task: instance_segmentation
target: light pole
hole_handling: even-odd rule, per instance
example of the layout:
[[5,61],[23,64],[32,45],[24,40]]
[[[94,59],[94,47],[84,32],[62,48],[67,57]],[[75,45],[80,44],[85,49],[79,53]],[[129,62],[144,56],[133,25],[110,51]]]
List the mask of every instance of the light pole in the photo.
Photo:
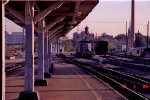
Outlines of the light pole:
[[147,29],[147,50],[149,48],[148,46],[149,42],[148,44],[149,41],[148,39],[149,37],[149,22],[148,20]]
[[128,53],[128,41],[127,28],[127,20],[126,22],[126,56]]

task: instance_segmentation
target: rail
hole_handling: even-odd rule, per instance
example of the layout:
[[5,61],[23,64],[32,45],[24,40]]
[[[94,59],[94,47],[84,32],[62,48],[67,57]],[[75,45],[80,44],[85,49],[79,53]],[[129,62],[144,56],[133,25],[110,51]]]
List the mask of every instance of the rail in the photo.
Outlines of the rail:
[[[142,79],[137,78],[133,76],[128,75],[121,73],[120,73],[116,71],[100,67],[96,65],[88,64],[83,62],[77,61],[78,60],[68,58],[64,55],[57,55],[57,56],[62,58],[63,59],[68,62],[70,62],[81,67],[85,70],[93,74],[99,78],[106,82],[121,93],[129,99],[132,100],[148,100],[150,99],[146,97],[141,93],[148,93],[150,90],[150,83]],[[145,86],[144,88],[143,90],[143,86]],[[136,89],[135,87],[136,85]]]
[[[12,63],[5,66],[6,68],[6,73],[13,71],[20,68],[24,67],[25,63],[25,61],[21,61],[23,62]],[[36,63],[38,59],[38,57],[34,57],[34,62]]]

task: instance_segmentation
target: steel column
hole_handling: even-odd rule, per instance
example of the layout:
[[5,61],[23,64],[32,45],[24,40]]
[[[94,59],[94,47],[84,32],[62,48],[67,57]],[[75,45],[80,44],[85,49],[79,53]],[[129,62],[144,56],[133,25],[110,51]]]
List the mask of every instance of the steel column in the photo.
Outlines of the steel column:
[[48,60],[48,37],[47,32],[44,36],[44,73],[49,73]]
[[57,53],[59,53],[58,42],[58,38],[57,41]]
[[52,58],[51,49],[51,43],[50,36],[48,36],[48,55],[49,61],[48,59],[49,63],[49,69],[51,69],[52,65],[51,67],[52,62]]
[[48,60],[46,59],[44,59],[44,31],[43,33],[42,29],[45,25],[45,24],[44,20],[40,20],[42,21],[39,21],[38,26],[38,79],[36,79],[34,85],[37,86],[47,86],[47,84],[48,84],[46,80],[44,80],[44,60]]
[[20,94],[18,100],[38,100],[39,98],[39,93],[36,91],[35,93],[34,86],[34,24],[33,20],[34,14],[34,2],[30,1],[26,1],[25,6],[25,26],[26,32],[25,51],[25,86],[24,84],[25,88],[25,91],[20,92]]
[[38,27],[39,28],[38,35],[38,79],[42,79],[40,80],[44,79],[44,32],[41,31],[41,30],[44,26],[44,20],[40,21],[39,20]]
[[34,91],[34,25],[33,21],[34,13],[34,7],[33,3],[32,3],[28,1],[27,0],[25,7],[25,23],[26,27],[25,25],[26,31],[26,43],[25,41],[26,45],[25,58],[25,91],[35,92]]

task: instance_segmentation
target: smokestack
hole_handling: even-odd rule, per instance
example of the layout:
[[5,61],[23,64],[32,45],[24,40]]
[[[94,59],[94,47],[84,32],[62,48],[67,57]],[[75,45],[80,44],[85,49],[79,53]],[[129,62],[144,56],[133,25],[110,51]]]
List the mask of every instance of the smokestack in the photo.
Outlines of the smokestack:
[[131,5],[131,48],[134,47],[135,35],[135,25],[134,27],[135,23],[135,0],[132,0]]
[[134,21],[135,19],[135,14],[134,16],[135,12],[134,13],[135,5],[134,7],[135,0],[132,0],[131,3],[131,19],[128,32],[128,48],[130,53],[131,49],[134,47],[135,35],[135,31],[134,33],[135,29],[134,31],[135,27],[134,25],[136,25],[134,23],[136,22]]

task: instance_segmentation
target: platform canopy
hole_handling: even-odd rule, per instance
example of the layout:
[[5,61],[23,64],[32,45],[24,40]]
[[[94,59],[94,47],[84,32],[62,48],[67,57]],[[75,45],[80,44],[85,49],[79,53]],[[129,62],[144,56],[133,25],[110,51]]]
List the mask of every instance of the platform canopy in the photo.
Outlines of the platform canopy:
[[[57,32],[57,36],[59,33],[59,36],[64,36],[76,26],[83,20],[85,19],[92,10],[98,3],[100,1],[96,0],[49,0],[45,1],[41,0],[32,0],[33,3],[34,1],[34,20],[33,18],[35,25],[35,33],[37,36],[38,28],[38,21],[42,20],[43,18],[45,21],[45,25],[47,25],[43,28],[43,32],[44,31],[48,30],[49,34],[53,34]],[[25,25],[25,5],[26,1],[10,0],[6,6],[5,9],[5,16],[12,21],[22,27],[26,26]]]

